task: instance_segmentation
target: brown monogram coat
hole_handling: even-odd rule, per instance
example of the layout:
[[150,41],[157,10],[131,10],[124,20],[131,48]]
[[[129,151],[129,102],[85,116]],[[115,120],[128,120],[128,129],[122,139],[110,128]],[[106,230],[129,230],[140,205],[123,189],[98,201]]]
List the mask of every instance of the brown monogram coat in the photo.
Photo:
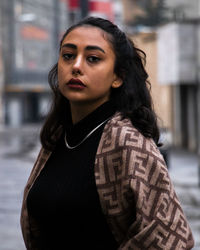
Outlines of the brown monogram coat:
[[[95,165],[95,174],[96,184],[100,199],[103,213],[105,214],[111,230],[117,241],[121,250],[143,250],[147,249],[152,250],[159,249],[171,250],[192,249],[194,243],[191,231],[176,195],[165,164],[162,157],[153,141],[142,136],[132,125],[129,119],[122,120],[120,114],[116,113],[112,119],[105,126],[97,151]],[[28,250],[36,250],[35,243],[35,239],[39,233],[37,226],[28,214],[26,203],[28,193],[35,180],[44,166],[51,153],[51,152],[42,149],[38,157],[25,188],[21,216],[21,225],[25,243]]]

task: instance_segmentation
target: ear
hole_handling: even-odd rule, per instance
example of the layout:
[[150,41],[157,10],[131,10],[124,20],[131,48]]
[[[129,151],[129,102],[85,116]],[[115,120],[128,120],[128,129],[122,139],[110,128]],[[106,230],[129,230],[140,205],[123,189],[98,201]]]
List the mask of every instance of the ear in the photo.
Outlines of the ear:
[[116,88],[120,87],[123,83],[123,81],[120,77],[116,77],[116,78],[113,82],[111,86],[113,87],[111,88]]

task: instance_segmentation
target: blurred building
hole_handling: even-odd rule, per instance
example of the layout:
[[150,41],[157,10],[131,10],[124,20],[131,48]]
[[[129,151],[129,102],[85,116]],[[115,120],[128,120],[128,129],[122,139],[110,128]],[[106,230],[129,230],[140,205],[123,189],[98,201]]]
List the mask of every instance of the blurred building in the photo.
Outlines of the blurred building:
[[3,92],[4,90],[3,101],[4,119],[5,123],[14,126],[18,126],[23,123],[30,123],[38,121],[44,116],[49,100],[49,89],[47,83],[47,73],[53,64],[56,62],[58,49],[58,40],[60,35],[65,29],[67,25],[67,6],[65,2],[60,0],[51,0],[45,1],[39,0],[35,1],[27,0],[1,0],[0,4],[1,34],[1,43],[3,67]]
[[200,62],[200,26],[199,22],[200,18],[200,0],[194,0],[191,1],[183,0],[176,1],[168,0],[166,2],[168,10],[167,13],[170,22],[162,26],[158,30],[158,56],[159,60],[158,71],[158,76],[160,84],[167,86],[172,86],[173,92],[173,125],[174,143],[179,146],[195,151],[199,148],[200,134],[200,76],[199,72]]
[[166,8],[165,1],[167,0],[123,0],[124,12],[124,23],[126,27],[126,30],[130,32],[135,32],[139,31],[145,27],[155,27],[161,24],[166,21],[167,18],[166,13]]
[[136,0],[123,0],[124,17],[124,23],[127,25],[131,25],[136,19],[136,17],[141,16],[139,17],[147,16],[143,8],[142,10],[141,4],[141,0],[140,2]]
[[166,14],[169,20],[176,20],[178,21],[183,20],[191,20],[198,19],[200,16],[200,5],[199,0],[189,0],[191,1],[185,0],[165,0],[166,10]]

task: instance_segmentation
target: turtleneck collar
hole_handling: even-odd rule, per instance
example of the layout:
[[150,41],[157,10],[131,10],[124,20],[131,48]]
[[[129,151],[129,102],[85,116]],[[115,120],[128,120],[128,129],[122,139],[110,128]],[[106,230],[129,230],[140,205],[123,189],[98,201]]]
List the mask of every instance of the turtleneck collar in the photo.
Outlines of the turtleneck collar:
[[67,140],[70,145],[75,145],[81,141],[86,135],[101,123],[110,117],[115,113],[115,109],[111,102],[107,101],[109,102],[106,102],[100,106],[95,110],[87,116],[81,120],[77,123],[76,124],[72,124],[72,121],[69,122],[66,127],[66,134]]

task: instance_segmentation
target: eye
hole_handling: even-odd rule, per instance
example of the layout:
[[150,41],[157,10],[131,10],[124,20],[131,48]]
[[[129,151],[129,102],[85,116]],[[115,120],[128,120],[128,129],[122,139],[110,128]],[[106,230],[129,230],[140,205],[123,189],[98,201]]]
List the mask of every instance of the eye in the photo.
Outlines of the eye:
[[74,54],[70,53],[65,53],[61,56],[66,60],[69,60],[74,58]]
[[101,59],[99,57],[95,56],[88,56],[87,59],[90,63],[96,63],[100,61]]

